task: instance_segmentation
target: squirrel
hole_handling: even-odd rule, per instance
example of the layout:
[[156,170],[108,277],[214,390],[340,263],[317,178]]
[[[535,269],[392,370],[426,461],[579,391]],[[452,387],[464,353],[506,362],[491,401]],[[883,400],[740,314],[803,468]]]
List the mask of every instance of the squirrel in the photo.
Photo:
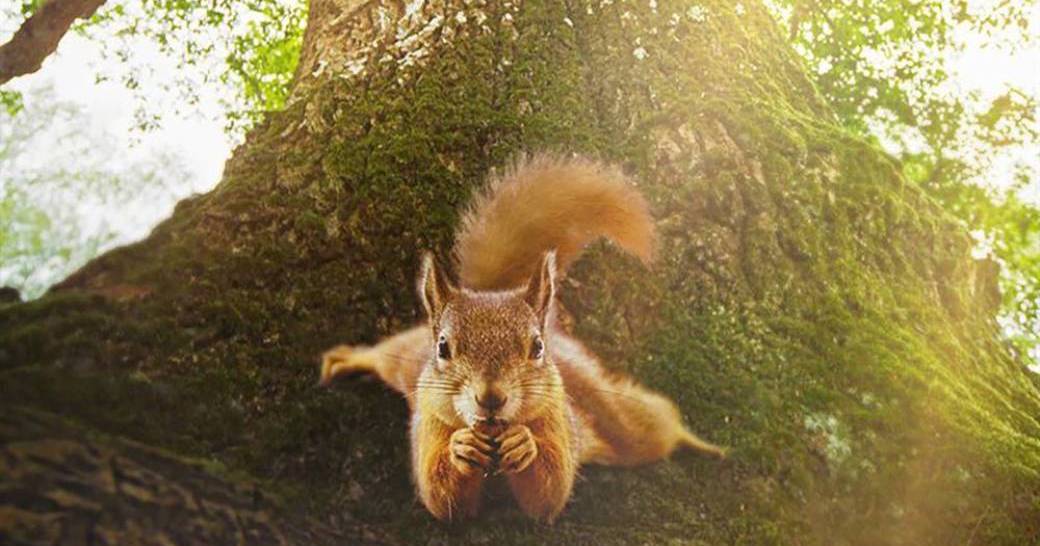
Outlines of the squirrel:
[[681,446],[722,458],[726,450],[699,438],[685,427],[675,403],[620,374],[608,372],[580,342],[564,331],[556,315],[555,295],[559,278],[589,242],[603,235],[649,265],[655,240],[654,225],[646,200],[617,169],[588,159],[539,156],[518,162],[500,177],[493,177],[465,214],[453,248],[460,284],[450,278],[429,252],[424,255],[417,287],[428,320],[369,347],[336,346],[322,355],[321,384],[343,374],[372,373],[406,397],[411,413],[410,433],[413,476],[419,498],[432,515],[443,521],[477,516],[485,483],[501,475],[523,513],[551,524],[565,507],[581,464],[632,466],[662,460]]

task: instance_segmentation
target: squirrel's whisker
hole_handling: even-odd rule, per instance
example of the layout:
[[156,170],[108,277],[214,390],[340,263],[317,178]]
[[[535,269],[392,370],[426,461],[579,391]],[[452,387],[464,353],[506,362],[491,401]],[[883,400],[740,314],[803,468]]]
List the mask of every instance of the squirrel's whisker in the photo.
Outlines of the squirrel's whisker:
[[459,381],[435,381],[421,380],[415,384],[428,385],[437,385],[457,387],[462,387],[463,383]]
[[457,386],[449,385],[431,385],[417,384],[415,388],[420,388],[430,390],[455,391],[461,391]]

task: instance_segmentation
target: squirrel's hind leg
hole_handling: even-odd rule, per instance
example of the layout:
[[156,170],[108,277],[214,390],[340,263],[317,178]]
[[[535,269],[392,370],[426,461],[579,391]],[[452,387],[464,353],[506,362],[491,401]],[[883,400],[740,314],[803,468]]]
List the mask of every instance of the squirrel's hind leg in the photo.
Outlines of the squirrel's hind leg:
[[684,448],[719,458],[726,458],[726,449],[702,439],[688,429],[684,424],[679,410],[675,403],[663,395],[628,380],[614,386],[627,394],[626,398],[619,398],[614,402],[622,408],[625,424],[624,429],[629,431],[629,435],[618,450],[622,464],[641,463],[668,457],[678,449]]
[[679,445],[683,447],[722,459],[726,459],[728,452],[728,448],[713,444],[700,438],[688,430],[684,428],[680,434]]
[[586,440],[582,461],[611,465],[630,466],[645,464],[666,458],[678,449],[686,448],[720,458],[726,457],[726,449],[705,441],[686,428],[677,406],[665,396],[644,387],[627,378],[593,376],[585,378],[573,378],[569,388],[585,413],[595,416],[591,441]]

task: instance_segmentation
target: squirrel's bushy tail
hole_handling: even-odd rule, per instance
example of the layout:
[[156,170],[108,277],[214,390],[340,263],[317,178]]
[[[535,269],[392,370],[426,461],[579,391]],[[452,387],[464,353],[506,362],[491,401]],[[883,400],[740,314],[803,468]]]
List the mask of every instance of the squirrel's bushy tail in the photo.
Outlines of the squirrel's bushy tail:
[[655,237],[654,226],[646,201],[617,168],[581,158],[563,158],[542,155],[520,161],[501,176],[491,180],[485,190],[476,197],[462,220],[455,247],[460,279],[465,287],[482,290],[514,288],[523,284],[539,265],[541,253],[555,248],[560,271],[564,271],[580,254],[585,245],[603,235],[645,263],[651,262]]

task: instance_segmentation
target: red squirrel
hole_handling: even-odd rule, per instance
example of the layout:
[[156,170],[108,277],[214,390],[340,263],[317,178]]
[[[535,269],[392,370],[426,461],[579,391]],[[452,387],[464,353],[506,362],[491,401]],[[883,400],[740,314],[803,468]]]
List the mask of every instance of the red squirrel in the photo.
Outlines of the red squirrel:
[[340,374],[372,373],[406,397],[411,411],[411,443],[413,474],[420,500],[437,519],[454,520],[478,515],[486,481],[503,476],[520,508],[531,517],[551,523],[567,504],[580,464],[632,466],[664,459],[681,446],[723,458],[725,450],[701,439],[685,427],[675,403],[620,374],[606,371],[594,355],[560,327],[554,314],[557,279],[591,241],[603,235],[646,262],[651,261],[655,229],[646,201],[617,169],[589,160],[541,156],[520,163],[501,177],[491,180],[463,218],[454,251],[460,283],[453,282],[428,252],[423,260],[417,288],[428,318],[425,323],[389,337],[371,347],[337,346],[322,355],[321,382],[326,384]]

